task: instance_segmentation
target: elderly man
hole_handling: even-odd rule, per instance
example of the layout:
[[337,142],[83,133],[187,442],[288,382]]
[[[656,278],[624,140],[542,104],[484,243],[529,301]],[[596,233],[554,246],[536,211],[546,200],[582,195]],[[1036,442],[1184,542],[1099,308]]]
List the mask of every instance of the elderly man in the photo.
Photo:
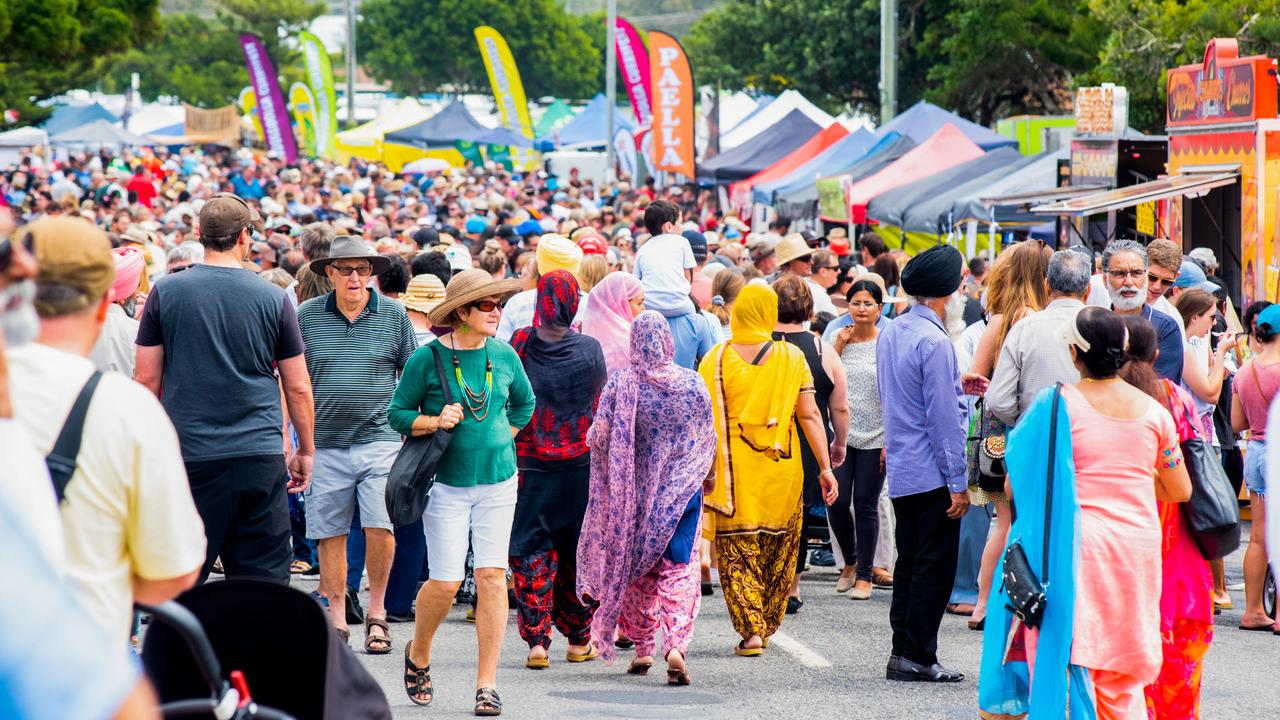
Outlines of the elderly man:
[[984,397],[986,407],[1010,427],[1014,426],[1042,389],[1058,382],[1069,384],[1079,382],[1079,376],[1066,345],[1056,339],[1061,328],[1084,307],[1083,301],[1088,292],[1091,270],[1088,257],[1075,251],[1065,250],[1054,253],[1050,261],[1048,271],[1049,304],[1042,310],[1029,315],[1011,328],[1005,338],[990,385]]
[[[99,373],[88,359],[110,305],[114,267],[107,235],[77,219],[43,219],[19,230],[19,242],[33,248],[37,267],[35,305],[41,319],[37,341],[10,348],[7,354],[13,413],[41,457],[60,453],[63,428],[80,424],[78,452],[59,463],[50,462],[50,479],[61,504],[62,530],[66,553],[66,573],[81,604],[119,647],[128,643],[133,602],[163,603],[189,588],[195,582],[206,551],[201,522],[187,485],[177,438],[158,401],[129,379],[116,373]],[[7,456],[0,463],[9,469]]]
[[882,331],[876,349],[877,384],[883,406],[888,484],[896,518],[895,538],[898,552],[890,616],[893,638],[886,679],[902,681],[959,682],[964,674],[944,668],[937,659],[937,634],[948,601],[957,565],[960,522],[968,507],[962,393],[956,355],[945,328],[948,299],[960,287],[963,259],[959,250],[943,244],[926,250],[906,264],[900,285],[916,304]]
[[1147,288],[1149,276],[1147,249],[1142,245],[1132,240],[1115,240],[1108,244],[1102,255],[1102,268],[1112,309],[1118,314],[1125,315],[1140,314],[1151,322],[1157,333],[1159,349],[1155,365],[1158,374],[1176,383],[1181,383],[1183,364],[1183,340],[1176,321],[1168,315],[1152,308],[1147,302],[1149,298]]
[[171,275],[183,271],[191,266],[204,262],[204,248],[199,242],[193,241],[182,242],[167,255],[167,273]]
[[[222,192],[209,199],[199,212],[200,240],[205,249],[205,262],[158,281],[148,297],[139,329],[135,379],[160,397],[178,432],[190,486],[204,523],[208,547],[200,579],[205,578],[219,556],[228,575],[263,577],[285,582],[289,580],[290,530],[286,490],[299,493],[309,484],[312,460],[312,396],[295,309],[282,289],[262,281],[242,267],[261,217],[239,196]],[[281,388],[290,419],[298,438],[297,449],[285,462]]]
[[388,258],[375,254],[360,237],[346,236],[334,239],[328,257],[312,261],[309,269],[328,278],[335,290],[301,304],[298,315],[316,407],[314,437],[316,449],[312,483],[305,495],[306,537],[319,541],[321,594],[327,599],[333,624],[344,639],[349,635],[346,617],[347,536],[357,504],[366,543],[365,560],[369,575],[370,604],[366,618],[365,651],[383,655],[391,650],[384,600],[394,549],[393,528],[386,510],[385,491],[389,470],[401,445],[399,435],[388,427],[386,413],[400,373],[417,346],[413,325],[401,304],[382,299],[367,287],[370,276],[382,274],[391,264]]

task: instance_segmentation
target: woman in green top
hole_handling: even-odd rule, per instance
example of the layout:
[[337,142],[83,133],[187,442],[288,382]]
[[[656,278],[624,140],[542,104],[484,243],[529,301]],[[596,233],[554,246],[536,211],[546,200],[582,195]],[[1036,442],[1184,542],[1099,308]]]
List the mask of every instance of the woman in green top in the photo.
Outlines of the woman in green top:
[[[474,575],[477,591],[476,627],[479,649],[475,714],[485,716],[500,715],[502,705],[495,688],[497,665],[508,615],[506,572],[510,536],[517,495],[516,464],[513,437],[531,418],[536,400],[518,355],[508,344],[493,340],[504,301],[520,289],[519,281],[495,281],[483,270],[468,270],[455,275],[447,285],[445,300],[428,314],[431,325],[452,327],[454,331],[420,348],[407,363],[388,411],[389,425],[404,435],[422,436],[445,428],[453,437],[439,464],[423,521],[427,542],[430,577],[417,596],[414,640],[406,646],[404,682],[411,701],[427,706],[433,698],[430,667],[432,638],[444,619],[463,578],[469,537],[474,552]],[[439,353],[454,403],[447,406],[433,355]]]

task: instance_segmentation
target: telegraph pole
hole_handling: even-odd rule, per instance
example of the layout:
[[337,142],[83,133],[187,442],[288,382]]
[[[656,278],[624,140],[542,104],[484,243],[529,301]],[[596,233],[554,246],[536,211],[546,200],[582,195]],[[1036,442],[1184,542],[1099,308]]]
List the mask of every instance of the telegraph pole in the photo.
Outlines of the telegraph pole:
[[881,40],[880,73],[881,124],[888,123],[896,115],[897,85],[896,64],[897,60],[896,15],[897,0],[881,0]]
[[613,143],[613,137],[615,129],[616,91],[616,29],[617,11],[616,0],[607,0],[606,72],[607,122],[606,147],[606,169],[607,177],[616,177],[615,170],[615,153]]

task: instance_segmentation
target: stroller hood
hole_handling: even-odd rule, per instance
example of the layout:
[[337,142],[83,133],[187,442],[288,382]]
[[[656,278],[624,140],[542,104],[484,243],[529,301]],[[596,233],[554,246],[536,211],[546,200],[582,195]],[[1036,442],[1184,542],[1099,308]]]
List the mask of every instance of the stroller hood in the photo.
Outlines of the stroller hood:
[[[176,599],[199,619],[219,661],[224,680],[233,669],[243,672],[253,699],[260,704],[289,713],[300,720],[389,720],[392,716],[387,700],[379,685],[332,629],[325,611],[307,594],[274,582],[251,579],[234,579],[197,586]],[[163,702],[208,697],[211,691],[202,677],[183,638],[163,623],[152,623],[145,636],[143,663]]]

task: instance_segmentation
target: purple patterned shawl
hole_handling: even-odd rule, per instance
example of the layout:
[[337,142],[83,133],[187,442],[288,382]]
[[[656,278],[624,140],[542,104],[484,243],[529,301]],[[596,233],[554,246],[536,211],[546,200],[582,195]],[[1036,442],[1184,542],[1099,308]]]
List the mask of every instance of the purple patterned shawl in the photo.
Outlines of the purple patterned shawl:
[[592,623],[592,636],[608,665],[614,658],[614,635],[625,591],[631,582],[649,572],[663,555],[691,498],[699,491],[714,458],[716,439],[708,390],[697,373],[674,365],[674,344],[667,320],[657,312],[647,310],[636,317],[631,330],[631,365],[613,373],[601,395],[594,421],[586,437],[591,450],[590,495],[578,547],[577,592],[600,602]]

